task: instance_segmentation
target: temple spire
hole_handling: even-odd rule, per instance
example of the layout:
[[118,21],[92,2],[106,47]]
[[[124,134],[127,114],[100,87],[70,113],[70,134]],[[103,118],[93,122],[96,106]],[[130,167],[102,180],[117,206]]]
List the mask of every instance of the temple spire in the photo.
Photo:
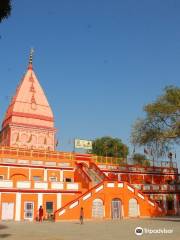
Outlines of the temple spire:
[[30,51],[29,62],[28,69],[32,69],[33,56],[34,50],[32,47]]

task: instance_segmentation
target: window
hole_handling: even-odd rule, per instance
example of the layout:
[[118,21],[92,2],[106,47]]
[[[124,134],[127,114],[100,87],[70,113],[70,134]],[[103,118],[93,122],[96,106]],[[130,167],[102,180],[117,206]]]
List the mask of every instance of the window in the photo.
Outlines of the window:
[[167,203],[167,210],[173,210],[174,208],[174,204],[173,200],[168,200]]
[[24,219],[27,219],[32,220],[33,218],[34,204],[34,202],[25,202],[24,205]]
[[57,177],[49,177],[49,181],[52,182],[56,182],[57,181]]
[[41,181],[41,177],[39,176],[33,176],[33,180],[36,181]]
[[0,175],[0,180],[4,180],[4,175]]
[[65,178],[65,182],[72,182],[72,179],[70,178]]

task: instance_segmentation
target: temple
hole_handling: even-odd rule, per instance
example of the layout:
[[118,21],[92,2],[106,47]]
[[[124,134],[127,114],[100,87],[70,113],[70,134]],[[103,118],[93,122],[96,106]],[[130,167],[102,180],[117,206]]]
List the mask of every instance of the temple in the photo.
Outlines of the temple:
[[55,150],[56,141],[55,138],[54,117],[50,106],[43,90],[34,72],[31,51],[28,67],[25,75],[17,88],[16,92],[7,110],[2,124],[2,128],[0,134],[0,220],[9,220],[20,221],[22,220],[35,221],[39,219],[38,210],[41,205],[44,209],[43,220],[59,221],[64,220],[75,220],[79,219],[80,210],[83,206],[85,219],[118,219],[144,217],[152,217],[168,215],[180,215],[180,177],[176,162],[160,161],[150,161],[148,166],[140,165],[135,164],[129,160],[121,158],[102,157],[90,154],[83,154],[72,152],[64,152]]
[[5,115],[2,125],[2,129],[0,135],[0,145],[4,146],[17,147],[29,149],[38,149],[55,150],[55,136],[54,119],[52,111],[44,92],[37,78],[33,69],[32,58],[32,50],[31,52],[28,67],[26,73],[18,86],[10,104]]

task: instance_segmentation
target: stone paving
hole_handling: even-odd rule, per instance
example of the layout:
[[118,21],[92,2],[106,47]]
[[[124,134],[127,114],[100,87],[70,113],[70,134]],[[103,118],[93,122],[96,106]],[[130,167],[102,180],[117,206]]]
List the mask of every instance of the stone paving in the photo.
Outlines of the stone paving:
[[[79,222],[60,222],[56,223],[50,222],[37,223],[21,222],[0,222],[0,238],[7,240],[69,240],[130,240],[139,239],[172,240],[180,240],[180,218],[173,218],[167,218],[145,219],[131,219],[116,221],[87,221],[82,225],[79,224]],[[144,234],[138,237],[135,233],[135,227],[140,227],[144,230]],[[152,233],[152,231],[157,231],[162,232],[160,233]],[[164,231],[169,231],[169,233],[162,233]],[[149,233],[145,233],[145,232],[149,231]]]

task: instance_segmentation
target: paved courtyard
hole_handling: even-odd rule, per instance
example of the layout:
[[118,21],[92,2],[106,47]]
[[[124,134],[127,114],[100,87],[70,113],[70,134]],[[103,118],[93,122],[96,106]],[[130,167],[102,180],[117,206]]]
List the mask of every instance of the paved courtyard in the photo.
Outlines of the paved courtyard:
[[[0,222],[0,238],[7,240],[11,239],[16,240],[120,240],[118,239],[127,240],[140,239],[173,240],[180,240],[180,218],[159,218],[157,219],[132,219],[117,221],[88,221],[81,225],[77,222],[60,222],[56,223],[50,222],[36,223],[20,222],[16,223],[10,222]],[[134,232],[136,227],[142,227],[144,232],[148,229],[151,230],[155,229],[157,230],[162,229],[159,231],[169,230],[174,232],[172,233],[145,233],[141,236],[136,236]]]

